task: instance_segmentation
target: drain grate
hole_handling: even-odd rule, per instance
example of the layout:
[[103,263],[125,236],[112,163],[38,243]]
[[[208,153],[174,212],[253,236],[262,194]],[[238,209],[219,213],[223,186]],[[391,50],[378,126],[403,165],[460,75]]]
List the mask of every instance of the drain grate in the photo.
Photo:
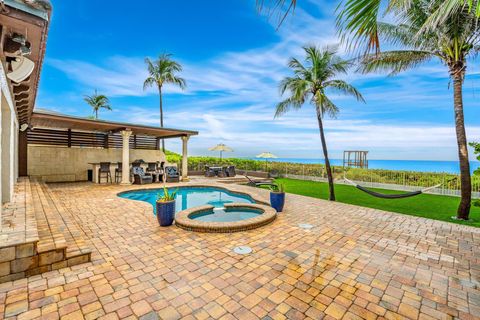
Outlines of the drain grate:
[[310,224],[302,223],[297,225],[300,227],[300,228],[308,230],[313,228],[314,226]]
[[233,250],[235,253],[243,255],[249,254],[253,252],[253,249],[251,247],[247,246],[238,246],[233,249]]

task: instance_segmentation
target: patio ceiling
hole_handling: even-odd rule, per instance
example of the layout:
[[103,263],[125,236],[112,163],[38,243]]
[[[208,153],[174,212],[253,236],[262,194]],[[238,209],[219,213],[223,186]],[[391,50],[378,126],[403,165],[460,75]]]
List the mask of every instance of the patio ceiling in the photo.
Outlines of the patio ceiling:
[[31,123],[32,129],[38,128],[61,129],[67,129],[90,132],[115,133],[124,130],[130,130],[135,135],[139,135],[152,136],[160,138],[172,138],[186,136],[198,135],[198,131],[184,130],[180,129],[164,128],[127,123],[114,122],[101,120],[96,120],[59,114],[36,111],[32,113]]

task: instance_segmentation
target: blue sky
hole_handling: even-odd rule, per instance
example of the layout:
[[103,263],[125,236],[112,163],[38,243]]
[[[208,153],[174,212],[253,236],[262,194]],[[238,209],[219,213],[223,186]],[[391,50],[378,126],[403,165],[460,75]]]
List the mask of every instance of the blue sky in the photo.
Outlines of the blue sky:
[[[207,148],[221,142],[231,146],[235,151],[231,156],[249,157],[268,150],[283,158],[321,158],[321,150],[314,110],[310,105],[274,120],[274,105],[281,100],[278,91],[278,82],[289,73],[286,64],[291,56],[302,58],[302,46],[308,44],[321,46],[338,43],[334,25],[336,1],[303,0],[293,15],[277,30],[277,19],[257,13],[254,0],[204,1],[191,0],[173,1],[149,1],[139,5],[130,1],[67,1],[53,0],[54,9],[36,107],[79,116],[89,116],[92,110],[83,102],[83,95],[92,93],[96,89],[110,97],[113,110],[100,113],[102,119],[158,125],[158,96],[155,90],[143,90],[142,85],[146,75],[144,57],[155,58],[159,53],[170,52],[184,67],[183,75],[189,86],[185,92],[173,87],[165,87],[165,127],[199,130],[199,136],[192,138],[189,148],[192,155],[213,155]],[[365,95],[366,105],[332,93],[331,97],[341,109],[337,119],[326,119],[328,145],[332,158],[338,158],[345,149],[369,150],[372,159],[391,159],[456,160],[457,154],[453,122],[452,95],[445,67],[435,62],[396,77],[375,74],[361,75],[352,72],[343,78],[354,84]],[[480,93],[480,63],[470,63],[464,91],[467,132],[470,141],[480,141],[479,99]],[[180,141],[167,139],[167,149],[180,151]],[[340,54],[347,58],[351,56],[340,47]]]

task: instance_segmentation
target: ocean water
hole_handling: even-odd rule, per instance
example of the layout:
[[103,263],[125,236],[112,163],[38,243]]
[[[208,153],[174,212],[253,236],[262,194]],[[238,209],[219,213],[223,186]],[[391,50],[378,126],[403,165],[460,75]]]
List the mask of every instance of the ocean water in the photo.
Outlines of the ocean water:
[[[402,170],[424,172],[436,172],[455,173],[459,173],[459,165],[458,161],[441,161],[419,160],[369,160],[369,169]],[[277,162],[289,162],[311,164],[319,163],[324,164],[324,159],[285,158],[271,159]],[[343,159],[330,159],[331,165],[338,166],[343,166]],[[472,172],[480,167],[480,161],[471,161],[470,164]],[[253,158],[251,158],[257,160],[259,159]]]

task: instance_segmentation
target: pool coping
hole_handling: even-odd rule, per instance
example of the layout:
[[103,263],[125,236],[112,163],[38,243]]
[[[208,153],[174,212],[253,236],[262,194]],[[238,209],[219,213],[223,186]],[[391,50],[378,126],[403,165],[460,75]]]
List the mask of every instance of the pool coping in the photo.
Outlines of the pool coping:
[[251,203],[230,203],[225,205],[226,209],[233,208],[241,208],[262,210],[264,212],[258,216],[240,221],[226,222],[208,222],[196,220],[190,218],[191,215],[212,210],[215,206],[207,205],[194,207],[178,212],[175,217],[175,225],[180,228],[190,231],[212,233],[230,233],[254,229],[270,223],[277,218],[277,214],[276,210],[269,206],[263,204]]

